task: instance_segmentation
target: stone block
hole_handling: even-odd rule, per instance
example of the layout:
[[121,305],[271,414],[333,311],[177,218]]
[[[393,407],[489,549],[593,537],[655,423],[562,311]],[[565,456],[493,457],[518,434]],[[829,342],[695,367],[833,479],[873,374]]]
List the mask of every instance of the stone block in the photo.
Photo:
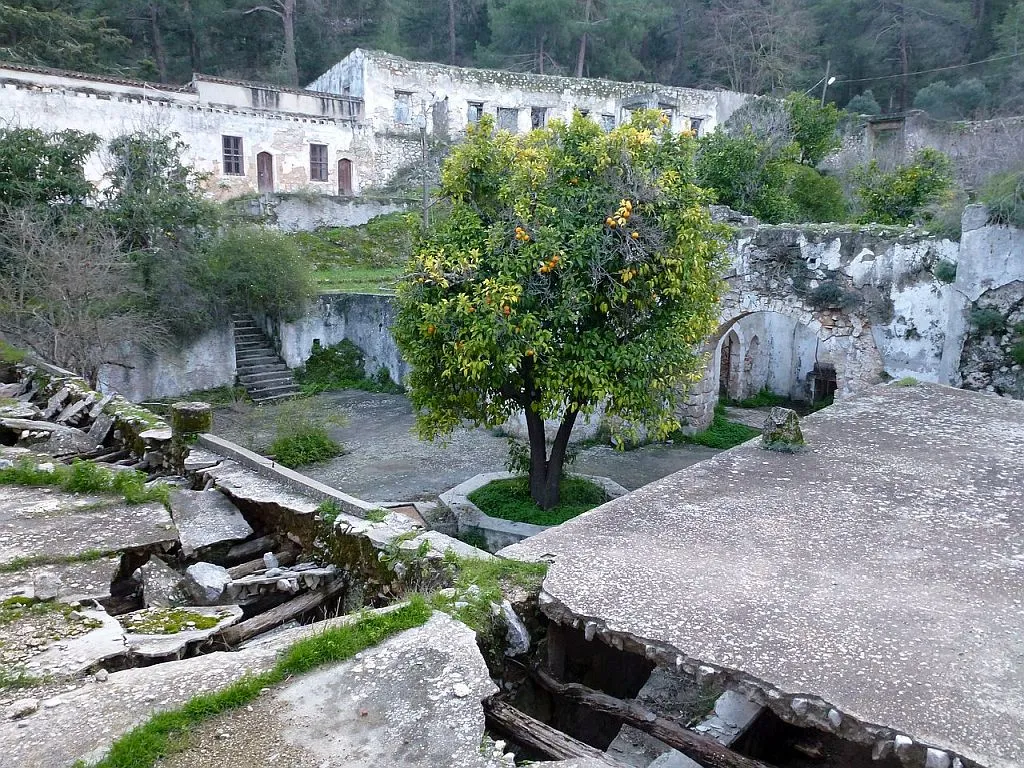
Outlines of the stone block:
[[762,447],[769,450],[788,452],[796,452],[804,449],[805,444],[797,413],[791,409],[779,407],[773,407],[765,420],[762,435]]

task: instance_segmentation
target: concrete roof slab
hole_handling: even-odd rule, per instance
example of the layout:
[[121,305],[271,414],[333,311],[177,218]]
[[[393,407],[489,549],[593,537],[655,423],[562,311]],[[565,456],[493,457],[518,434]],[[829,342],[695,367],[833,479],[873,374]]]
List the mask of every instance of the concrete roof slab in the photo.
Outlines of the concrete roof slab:
[[554,559],[543,587],[550,599],[545,610],[595,622],[602,632],[621,633],[782,694],[818,697],[844,715],[949,750],[989,768],[1019,766],[1024,750],[1024,471],[1024,403],[933,385],[879,387],[806,418],[802,428],[811,450],[796,455],[763,451],[756,440],[665,478],[500,553],[516,557]]

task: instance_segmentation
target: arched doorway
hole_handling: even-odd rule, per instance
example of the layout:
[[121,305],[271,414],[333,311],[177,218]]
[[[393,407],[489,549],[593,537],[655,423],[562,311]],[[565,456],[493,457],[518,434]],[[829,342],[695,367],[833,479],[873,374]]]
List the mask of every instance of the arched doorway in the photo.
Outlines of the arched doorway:
[[741,367],[743,362],[740,339],[735,330],[730,330],[723,341],[720,350],[719,391],[719,397],[723,399],[738,399],[740,394],[739,390],[741,382]]
[[349,196],[353,195],[352,160],[345,158],[338,160],[338,195]]
[[269,194],[274,192],[274,180],[273,155],[267,152],[260,152],[257,156],[258,191],[262,194]]

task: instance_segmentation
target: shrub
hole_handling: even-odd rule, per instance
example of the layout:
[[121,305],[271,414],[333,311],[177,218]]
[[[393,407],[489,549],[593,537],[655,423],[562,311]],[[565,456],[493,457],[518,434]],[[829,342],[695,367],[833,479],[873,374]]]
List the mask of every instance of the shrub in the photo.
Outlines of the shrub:
[[11,364],[16,364],[21,362],[26,358],[27,354],[23,351],[11,345],[2,339],[0,339],[0,362]]
[[741,424],[729,421],[721,414],[716,412],[711,425],[708,429],[690,436],[681,437],[683,441],[717,449],[725,450],[741,444],[761,434],[760,430]]
[[926,206],[938,202],[948,195],[952,187],[952,173],[950,161],[944,154],[936,150],[925,148],[916,154],[912,163],[898,167],[888,172],[882,172],[875,160],[857,170],[852,174],[857,188],[856,193],[863,209],[860,219],[862,223],[909,224],[921,218]]
[[1006,319],[1000,311],[992,307],[975,309],[970,316],[971,323],[981,336],[1001,336],[1006,330]]
[[291,469],[325,461],[344,454],[344,447],[332,438],[327,429],[328,425],[340,425],[344,420],[336,415],[328,417],[319,416],[308,401],[293,400],[281,405],[275,418],[275,437],[267,449],[277,462]]
[[857,304],[859,299],[857,294],[847,291],[837,282],[832,280],[822,282],[808,293],[808,298],[812,305],[820,309],[848,309]]
[[988,180],[980,192],[979,197],[989,210],[989,221],[996,224],[1011,225],[1020,228],[1024,228],[1024,171],[1018,170],[997,175]]
[[1015,364],[1024,366],[1024,339],[1014,344],[1010,351],[1010,358]]
[[817,165],[840,146],[840,141],[837,131],[841,112],[832,104],[819,105],[819,101],[804,94],[792,93],[785,98],[786,110],[789,118],[794,140],[799,149],[801,162],[811,166]]
[[722,132],[714,132],[702,138],[698,149],[696,169],[700,184],[714,191],[718,202],[743,213],[755,216],[769,223],[776,223],[795,218],[795,207],[786,193],[792,168],[793,151],[788,151],[781,157],[774,157],[767,146],[750,133],[740,137],[729,136]]
[[987,106],[990,96],[988,90],[984,83],[976,78],[971,78],[952,86],[941,80],[934,82],[918,91],[914,99],[914,107],[928,112],[930,116],[940,119],[963,119],[975,116]]
[[855,96],[848,102],[845,108],[847,111],[856,114],[873,116],[881,114],[882,109],[873,94],[872,90],[868,89],[862,93]]
[[293,319],[301,314],[307,300],[314,293],[310,268],[293,241],[287,235],[257,226],[241,226],[230,229],[207,249],[203,266],[206,292],[219,296],[224,306],[233,311],[258,311],[270,313],[286,319]]
[[934,266],[932,271],[935,277],[941,282],[949,284],[954,282],[957,274],[957,264],[951,261],[944,259],[940,259]]
[[315,343],[311,354],[304,366],[295,372],[296,379],[301,386],[303,393],[308,395],[333,390],[352,389],[379,392],[403,393],[404,389],[391,380],[387,370],[382,368],[372,377],[367,377],[365,373],[364,354],[354,343],[346,339],[327,348]]
[[847,206],[840,183],[834,178],[823,175],[809,166],[800,165],[794,169],[789,191],[789,195],[796,209],[798,221],[817,222],[841,222],[847,218]]

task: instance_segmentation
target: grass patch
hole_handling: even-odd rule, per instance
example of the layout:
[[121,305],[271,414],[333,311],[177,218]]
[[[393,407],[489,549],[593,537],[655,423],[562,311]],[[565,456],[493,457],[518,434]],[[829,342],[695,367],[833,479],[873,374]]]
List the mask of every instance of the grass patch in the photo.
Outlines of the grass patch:
[[469,499],[487,515],[511,521],[547,526],[560,524],[581,514],[607,501],[607,495],[603,488],[584,478],[570,475],[563,478],[560,490],[560,503],[550,510],[543,510],[535,504],[530,496],[528,477],[517,477],[493,481],[469,494]]
[[384,521],[388,514],[388,509],[376,508],[367,511],[364,518],[369,521],[379,523]]
[[184,631],[209,629],[215,627],[223,617],[213,616],[195,612],[182,608],[151,608],[118,618],[125,631],[140,634],[165,635],[174,634]]
[[760,430],[728,420],[720,413],[716,412],[710,427],[693,435],[677,435],[673,438],[687,442],[717,449],[728,449],[741,444],[761,434]]
[[386,369],[381,367],[374,377],[367,377],[365,371],[365,360],[362,351],[349,340],[344,340],[327,348],[315,343],[309,358],[303,367],[295,371],[295,377],[305,395],[311,395],[334,390],[355,389],[374,392],[404,393],[404,389],[392,381]]
[[29,568],[40,566],[77,563],[91,562],[115,555],[116,552],[101,550],[88,550],[75,555],[57,556],[40,555],[25,557],[18,557],[0,565],[0,573],[16,572]]
[[[461,558],[448,551],[445,556],[445,561],[453,571],[453,586],[467,605],[456,610],[442,595],[433,595],[432,601],[437,609],[450,613],[478,633],[487,633],[493,619],[490,608],[491,602],[500,604],[506,592],[519,589],[534,593],[538,592],[548,569],[548,563],[530,562],[501,558],[487,559]],[[478,591],[472,599],[467,596],[467,590],[475,586]]]
[[290,236],[313,268],[313,277],[319,290],[366,293],[392,293],[404,270],[404,266],[411,255],[415,234],[420,227],[415,217],[400,212],[376,217],[366,224],[355,227],[322,228],[312,232],[295,233]]
[[0,470],[0,485],[18,485],[36,487],[55,486],[72,493],[107,493],[120,494],[129,505],[150,502],[160,502],[167,506],[169,499],[169,486],[159,483],[146,487],[146,475],[137,471],[122,471],[112,470],[84,461],[76,461],[70,465],[56,464],[52,470],[41,469],[33,461],[22,461],[11,467]]
[[919,382],[916,378],[909,376],[900,379],[895,382],[895,385],[901,387],[911,387],[916,386]]
[[23,362],[27,356],[26,352],[15,347],[0,338],[0,362],[10,364],[17,364]]
[[277,463],[289,468],[296,468],[325,461],[340,456],[344,452],[341,444],[331,438],[323,426],[313,426],[295,430],[293,433],[276,438],[269,446],[269,451]]
[[13,690],[33,687],[43,684],[47,682],[47,678],[35,676],[21,668],[2,668],[0,671],[0,691]]
[[[259,696],[262,689],[281,683],[291,676],[302,674],[325,664],[340,662],[400,632],[424,624],[430,617],[432,610],[423,597],[414,597],[409,604],[387,614],[364,616],[353,624],[329,629],[298,642],[289,648],[272,669],[261,674],[244,677],[223,690],[197,696],[180,708],[158,714],[115,741],[106,757],[96,764],[96,768],[150,768],[161,758],[184,747],[189,730],[218,714],[247,705]],[[75,765],[84,768],[84,761]]]
[[756,408],[780,406],[788,402],[787,398],[773,392],[766,387],[762,389],[754,395],[750,397],[730,402],[729,405],[742,408]]
[[[60,614],[68,620],[72,620],[71,614],[76,611],[70,604],[53,601],[42,601],[24,597],[11,597],[0,602],[0,627],[6,626],[23,619],[51,614]],[[95,619],[88,619],[78,618],[77,621],[89,628],[95,628],[103,624]]]

